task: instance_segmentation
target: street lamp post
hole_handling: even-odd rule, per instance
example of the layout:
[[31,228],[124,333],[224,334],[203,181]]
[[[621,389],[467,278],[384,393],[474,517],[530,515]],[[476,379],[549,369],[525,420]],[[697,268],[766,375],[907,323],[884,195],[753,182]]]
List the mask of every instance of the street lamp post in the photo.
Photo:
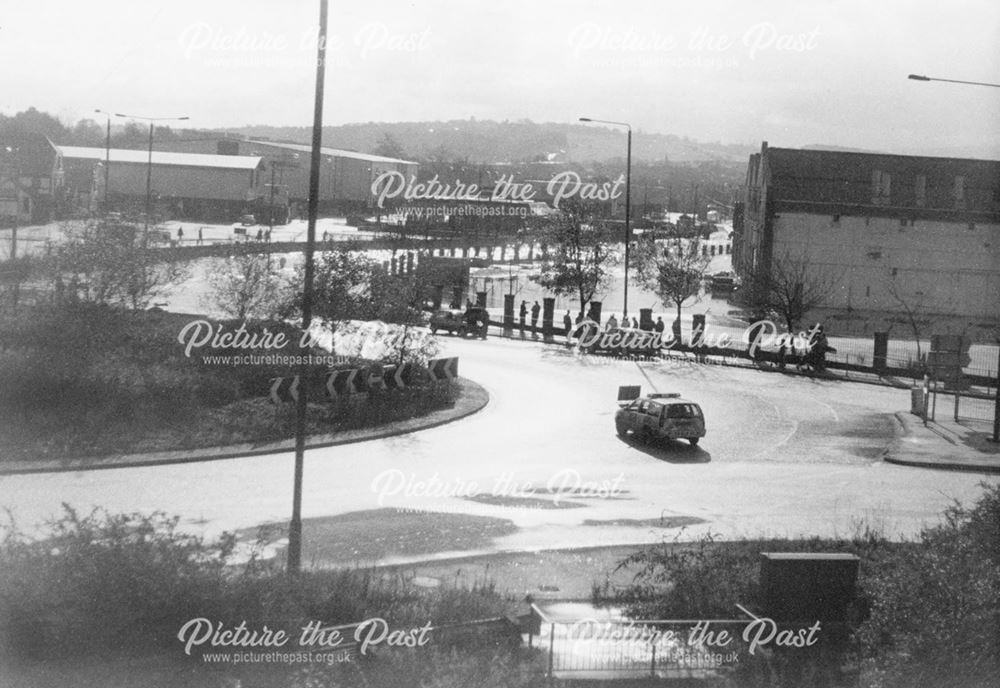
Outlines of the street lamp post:
[[144,120],[149,122],[148,155],[146,189],[144,236],[148,234],[149,220],[151,213],[151,185],[152,163],[153,141],[154,128],[155,122],[162,121],[179,121],[188,120],[189,116],[173,117],[162,117],[156,118],[131,115],[119,113],[115,113],[115,117]]
[[[302,331],[308,332],[311,324],[313,295],[315,234],[317,220],[322,142],[322,132],[327,34],[328,0],[320,0],[319,28],[317,52],[308,205],[307,239],[304,260],[304,280],[302,302]],[[308,381],[309,364],[307,356],[303,356],[299,366],[298,376],[300,381],[296,406],[295,458],[293,480],[293,500],[292,513],[289,525],[286,568],[289,574],[297,574],[301,569],[302,525],[301,508],[302,504],[306,419],[309,386]]]
[[918,81],[936,81],[961,84],[994,87],[1000,88],[1000,84],[998,84],[983,82],[967,81],[941,78],[934,78],[923,75],[909,74],[907,79]]
[[[994,405],[994,417],[992,442],[1000,442],[1000,356],[998,356],[998,365]],[[909,74],[907,79],[918,81],[937,81],[967,85],[982,86],[1000,88],[1000,84],[939,78],[930,77],[923,75]],[[1000,339],[998,339],[998,344],[1000,344]]]
[[95,109],[95,113],[103,114],[107,116],[106,138],[106,153],[104,175],[104,192],[102,204],[102,209],[106,214],[108,209],[109,185],[110,159],[111,125],[111,120],[112,114],[108,112],[99,109]]
[[618,126],[623,126],[627,128],[627,154],[626,187],[625,232],[624,279],[623,317],[628,317],[628,276],[630,245],[631,236],[630,229],[631,198],[630,193],[631,165],[632,131],[630,123],[603,120],[581,117],[579,121],[584,122],[607,124]]

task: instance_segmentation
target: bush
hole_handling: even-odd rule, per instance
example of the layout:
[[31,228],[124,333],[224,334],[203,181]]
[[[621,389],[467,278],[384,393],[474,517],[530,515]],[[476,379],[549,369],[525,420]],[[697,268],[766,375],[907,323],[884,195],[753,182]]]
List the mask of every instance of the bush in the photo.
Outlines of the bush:
[[[292,437],[294,424],[284,409],[267,403],[272,378],[298,375],[297,366],[272,364],[228,365],[227,357],[275,354],[271,351],[203,347],[186,356],[177,336],[193,319],[189,316],[158,312],[123,311],[100,305],[78,303],[28,309],[0,316],[0,419],[0,455],[7,460],[26,460],[189,448],[239,442],[270,441]],[[414,417],[451,404],[457,395],[454,385],[435,385],[386,395],[373,394],[365,403],[337,401],[336,414],[322,402],[310,408],[309,432],[318,433],[360,428]],[[284,322],[247,322],[244,328],[250,338],[265,331],[283,334],[288,343],[280,353],[293,356],[311,352],[300,349],[299,329]],[[307,372],[311,400],[323,401],[326,366],[316,364]],[[232,333],[244,323],[228,321],[217,324]],[[432,349],[425,346],[414,350],[430,356]],[[360,361],[348,367],[362,367],[369,362]]]
[[[274,563],[251,556],[240,565],[234,564],[235,538],[228,534],[212,541],[180,532],[177,518],[160,514],[108,514],[97,510],[83,517],[67,506],[63,517],[49,524],[43,539],[29,539],[10,524],[0,545],[0,662],[116,656],[168,651],[168,657],[183,662],[185,658],[176,635],[185,622],[202,616],[231,628],[245,620],[248,629],[263,628],[295,630],[315,619],[329,626],[356,623],[375,616],[386,619],[393,628],[417,627],[500,616],[509,606],[489,585],[468,589],[445,588],[426,590],[410,587],[402,577],[369,570],[309,571],[290,577]],[[390,657],[385,669],[391,675],[406,664],[405,657],[379,648],[378,657]],[[414,667],[427,662],[433,648],[428,647],[398,676],[413,675]],[[344,685],[332,680],[322,683],[298,683],[278,679],[269,685]],[[509,656],[492,653],[491,661],[509,662]],[[195,671],[217,671],[198,662]],[[461,669],[474,674],[472,666]]]
[[934,686],[944,688],[970,688],[1000,685],[1000,485],[993,485],[971,510],[956,503],[946,511],[944,524],[923,531],[918,547],[903,549],[895,559],[874,571],[865,584],[871,598],[871,616],[861,627],[858,634],[865,653],[869,685],[881,687]]
[[[639,551],[618,565],[638,568],[633,584],[609,598],[601,588],[594,589],[595,601],[620,603],[632,618],[732,618],[736,603],[759,608],[759,553],[763,551],[804,551],[849,552],[861,557],[858,600],[854,611],[860,622],[854,634],[854,647],[863,661],[860,684],[874,688],[907,688],[914,685],[947,688],[974,688],[1000,685],[1000,486],[990,486],[972,509],[956,504],[946,511],[943,525],[925,529],[916,543],[891,543],[869,530],[850,540],[763,540],[739,542],[714,542],[710,536],[692,544],[667,543]],[[779,685],[781,678],[759,685]]]
[[83,517],[66,505],[64,516],[49,525],[49,538],[31,541],[10,526],[0,549],[0,647],[17,656],[75,655],[83,653],[165,646],[185,619],[221,609],[217,607],[225,576],[225,562],[236,540],[228,536],[211,543],[177,531],[178,517],[134,514],[109,515],[97,510]]

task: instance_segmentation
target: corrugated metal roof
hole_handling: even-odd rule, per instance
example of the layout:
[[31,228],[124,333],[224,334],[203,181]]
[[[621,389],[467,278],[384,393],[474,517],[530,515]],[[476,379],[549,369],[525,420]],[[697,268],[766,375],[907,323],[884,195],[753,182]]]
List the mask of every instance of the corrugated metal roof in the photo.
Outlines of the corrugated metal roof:
[[[350,158],[370,162],[376,162],[391,163],[413,165],[420,165],[417,162],[382,156],[326,147],[321,147],[321,151],[323,155],[329,155],[339,157]],[[270,141],[256,140],[248,140],[244,142],[255,145],[270,146],[307,153],[311,153],[312,147],[309,145]]]
[[[152,163],[159,165],[173,165],[180,166],[251,170],[255,169],[261,165],[263,159],[259,156],[241,156],[164,152],[152,151]],[[64,159],[85,159],[97,161],[105,161],[107,152],[105,148],[68,146],[58,146],[62,153]],[[147,164],[149,160],[148,150],[114,149],[110,150],[110,160],[114,162]]]

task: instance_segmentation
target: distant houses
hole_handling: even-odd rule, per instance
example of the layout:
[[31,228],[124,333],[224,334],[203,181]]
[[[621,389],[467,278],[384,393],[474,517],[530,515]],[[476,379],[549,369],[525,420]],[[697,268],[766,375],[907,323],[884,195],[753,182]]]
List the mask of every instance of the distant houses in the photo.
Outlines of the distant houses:
[[1000,161],[773,148],[765,144],[749,160],[744,198],[735,215],[733,265],[744,281],[772,273],[778,260],[803,261],[814,274],[823,273],[837,277],[823,307],[869,320],[872,327],[886,328],[888,319],[914,310],[923,316],[942,315],[994,332],[1000,325]]

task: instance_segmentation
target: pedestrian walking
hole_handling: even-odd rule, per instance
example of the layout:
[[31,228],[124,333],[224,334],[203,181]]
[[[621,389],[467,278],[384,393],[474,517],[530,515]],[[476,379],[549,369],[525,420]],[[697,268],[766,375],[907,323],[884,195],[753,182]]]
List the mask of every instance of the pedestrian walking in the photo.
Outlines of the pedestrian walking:
[[531,325],[533,333],[536,334],[537,324],[541,308],[539,304],[536,300],[531,308]]
[[177,233],[177,237],[178,243],[182,243],[184,234],[183,230],[183,227],[179,227]]
[[522,301],[519,310],[519,314],[520,330],[523,335],[525,329],[528,310],[527,306],[526,301]]
[[197,245],[202,245],[203,243],[203,227],[199,227],[198,232]]
[[653,327],[654,331],[659,334],[663,333],[665,329],[665,325],[662,319],[662,317],[658,317],[656,322]]
[[263,236],[263,232],[262,228],[258,228],[256,236],[256,240],[259,242],[262,241]]
[[564,316],[563,321],[564,329],[566,330],[566,334],[568,335],[573,326],[573,322],[569,310],[567,310]]
[[618,328],[618,322],[613,313],[609,318],[606,323],[606,330],[612,331]]
[[639,324],[638,320],[634,317],[632,317],[631,321],[633,330],[634,329],[638,329],[639,328]]

